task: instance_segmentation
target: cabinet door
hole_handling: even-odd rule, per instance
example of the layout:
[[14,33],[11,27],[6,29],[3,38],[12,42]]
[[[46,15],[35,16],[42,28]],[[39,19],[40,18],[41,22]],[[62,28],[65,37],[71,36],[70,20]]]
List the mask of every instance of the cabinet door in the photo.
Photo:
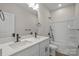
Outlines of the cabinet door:
[[0,56],[2,56],[2,49],[0,49]]
[[40,56],[49,56],[49,39],[48,39],[44,41],[39,44],[40,46]]
[[37,44],[35,45],[30,47],[20,51],[21,52],[18,52],[12,55],[13,56],[39,56],[39,45]]

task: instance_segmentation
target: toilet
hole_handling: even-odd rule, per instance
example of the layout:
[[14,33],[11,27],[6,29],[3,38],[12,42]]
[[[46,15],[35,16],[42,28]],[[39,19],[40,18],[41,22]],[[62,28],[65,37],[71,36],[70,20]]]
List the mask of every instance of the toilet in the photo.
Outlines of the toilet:
[[49,43],[50,43],[49,46],[49,50],[50,48],[49,53],[50,56],[55,56],[56,54],[57,46],[53,43],[56,42],[52,40],[54,39],[50,38]]
[[52,44],[49,45],[50,49],[50,56],[55,56],[56,54],[57,46]]

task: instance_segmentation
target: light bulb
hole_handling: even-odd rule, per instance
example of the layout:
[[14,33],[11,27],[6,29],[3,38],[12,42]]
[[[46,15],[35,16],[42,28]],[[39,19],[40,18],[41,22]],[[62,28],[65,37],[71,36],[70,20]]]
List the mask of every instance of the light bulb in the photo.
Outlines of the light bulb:
[[29,7],[33,8],[33,10],[38,10],[39,6],[39,4],[35,3],[27,3]]
[[59,7],[63,6],[61,5],[63,4],[58,4]]

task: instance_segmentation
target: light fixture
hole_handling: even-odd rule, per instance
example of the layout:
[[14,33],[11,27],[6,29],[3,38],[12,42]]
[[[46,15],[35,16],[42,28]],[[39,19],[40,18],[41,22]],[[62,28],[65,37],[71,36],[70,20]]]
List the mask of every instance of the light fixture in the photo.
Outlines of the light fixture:
[[38,10],[39,6],[39,4],[35,3],[28,3],[26,4],[30,7],[34,9],[32,10]]
[[63,6],[61,5],[63,4],[58,4],[59,7]]

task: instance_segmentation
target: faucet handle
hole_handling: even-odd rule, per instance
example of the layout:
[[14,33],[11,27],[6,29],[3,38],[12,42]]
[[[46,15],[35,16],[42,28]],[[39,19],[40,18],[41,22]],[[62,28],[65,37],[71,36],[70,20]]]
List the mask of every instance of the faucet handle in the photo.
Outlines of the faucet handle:
[[37,38],[37,32],[35,32],[35,38]]
[[15,33],[12,33],[12,37],[15,37]]
[[21,38],[18,33],[17,36],[19,38]]
[[34,32],[30,32],[31,36],[33,33]]

